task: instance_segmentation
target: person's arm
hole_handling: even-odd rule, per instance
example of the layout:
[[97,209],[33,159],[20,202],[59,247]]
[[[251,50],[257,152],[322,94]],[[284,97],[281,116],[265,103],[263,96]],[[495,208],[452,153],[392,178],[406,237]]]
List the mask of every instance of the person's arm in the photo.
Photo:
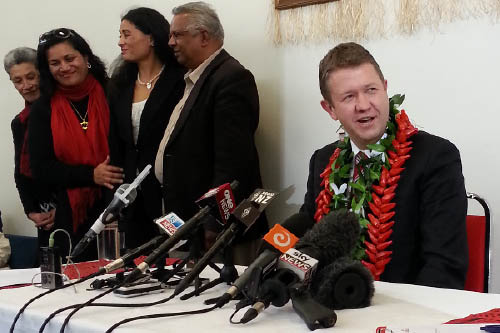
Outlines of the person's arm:
[[15,184],[17,189],[26,215],[30,215],[28,214],[39,210],[39,205],[37,200],[34,195],[33,184],[33,180],[25,176],[20,173],[20,157],[24,140],[24,132],[22,129],[22,125],[18,117],[17,117],[12,120],[11,125],[12,130],[15,154],[14,159],[15,164],[14,175]]
[[214,99],[215,103],[214,108],[214,178],[212,182],[214,187],[237,179],[240,183],[240,188],[247,189],[252,181],[249,176],[256,172],[250,169],[254,167],[257,156],[254,141],[254,134],[258,125],[259,113],[259,104],[257,88],[252,74],[247,70],[238,68],[229,72],[216,86]]
[[463,289],[468,265],[468,255],[466,225],[467,201],[459,150],[447,140],[441,140],[433,146],[430,158],[426,162],[425,175],[421,184],[421,201],[420,205],[421,217],[420,226],[421,252],[420,256],[423,260],[423,265],[416,279],[417,284],[449,288]]
[[125,147],[125,143],[122,139],[120,133],[119,122],[119,118],[118,113],[121,111],[117,108],[119,104],[117,100],[119,98],[113,94],[109,94],[108,98],[108,102],[110,111],[110,127],[108,139],[109,145],[109,152],[111,164],[122,167],[124,166]]
[[304,197],[304,202],[300,209],[300,213],[301,212],[307,213],[313,220],[315,213],[316,209],[316,205],[315,201],[317,194],[315,193],[315,189],[316,177],[319,177],[319,175],[315,175],[316,163],[316,158],[319,151],[315,151],[310,159],[309,166],[309,173],[307,182],[307,186],[306,193]]

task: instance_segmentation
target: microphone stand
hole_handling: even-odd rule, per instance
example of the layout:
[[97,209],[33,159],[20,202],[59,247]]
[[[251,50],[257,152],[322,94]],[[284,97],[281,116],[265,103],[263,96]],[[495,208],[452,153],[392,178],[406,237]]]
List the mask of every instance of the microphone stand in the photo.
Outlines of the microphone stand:
[[[183,285],[178,285],[175,292],[178,294],[184,290],[188,282],[193,278],[192,274],[196,274],[195,278],[195,290],[182,296],[181,295],[181,300],[186,300],[193,296],[197,296],[202,292],[220,283],[225,282],[232,283],[238,276],[237,272],[232,262],[232,255],[227,253],[231,251],[229,250],[224,252],[225,261],[231,261],[228,265],[228,268],[224,269],[226,265],[221,269],[210,261],[220,250],[225,249],[232,243],[236,236],[236,231],[230,234],[225,232],[223,234],[205,254],[197,264],[200,265],[200,261],[202,262],[200,267],[206,267],[207,265],[211,267],[215,270],[220,273],[220,277],[210,282],[204,286],[197,286],[196,280],[199,279],[199,275],[202,271],[190,272],[186,278],[182,281]],[[235,224],[233,224],[229,227],[234,231],[239,227]],[[227,271],[230,274],[226,274]]]
[[169,272],[169,271],[165,269],[166,261],[166,260],[169,256],[167,252],[165,255],[160,256],[156,262],[155,263],[157,270],[151,275],[155,278],[160,281],[162,281]]
[[220,274],[219,277],[197,288],[196,281],[199,277],[195,278],[195,290],[191,292],[185,294],[180,297],[181,300],[186,300],[194,296],[199,296],[203,292],[214,287],[219,284],[224,282],[228,284],[228,285],[235,281],[238,277],[237,271],[233,263],[234,262],[233,258],[232,247],[227,246],[223,249],[224,253],[223,267],[221,268],[214,263],[209,261],[208,266],[210,267]]

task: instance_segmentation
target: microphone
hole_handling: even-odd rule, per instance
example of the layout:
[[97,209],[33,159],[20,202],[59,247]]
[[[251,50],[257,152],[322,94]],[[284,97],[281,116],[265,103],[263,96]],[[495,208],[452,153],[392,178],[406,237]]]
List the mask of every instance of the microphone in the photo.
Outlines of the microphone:
[[128,206],[132,202],[134,201],[137,196],[137,189],[140,184],[149,173],[152,165],[147,165],[139,175],[134,180],[131,184],[122,184],[115,192],[112,200],[108,206],[91,227],[75,247],[71,254],[71,257],[75,257],[81,254],[96,236],[102,232],[107,224],[109,224],[117,220],[122,209]]
[[281,307],[288,303],[290,299],[290,290],[292,286],[298,283],[301,279],[292,270],[283,268],[278,268],[274,273],[270,279],[266,279],[261,285],[259,289],[258,301],[254,303],[252,307],[247,311],[241,319],[239,323],[246,323],[255,318],[261,312],[271,304],[277,307]]
[[200,208],[206,205],[213,207],[217,206],[222,225],[226,224],[231,214],[235,208],[235,200],[233,190],[237,188],[239,184],[238,180],[234,180],[231,184],[227,183],[223,184],[216,188],[211,189],[201,197],[195,201]]
[[327,307],[333,309],[361,308],[369,306],[374,293],[374,284],[372,274],[358,261],[347,257],[343,257],[328,265],[318,272],[311,284],[311,292],[315,300]]
[[[180,228],[185,224],[183,220],[178,216],[172,212],[155,220],[155,222],[161,230],[165,231],[166,234],[170,237]],[[188,241],[185,239],[178,242],[168,251],[173,251],[186,243]]]
[[[241,322],[247,322],[255,318],[262,311],[271,304],[278,304],[286,304],[290,298],[289,290],[293,289],[297,293],[302,289],[306,289],[310,282],[313,273],[317,267],[322,267],[333,262],[341,257],[350,255],[359,237],[360,229],[358,219],[354,213],[339,209],[326,215],[298,241],[294,248],[287,250],[280,258],[278,265],[278,270],[286,270],[288,274],[281,273],[275,275],[270,279],[263,282],[260,289],[258,300],[244,315]],[[290,274],[296,275],[296,279],[291,279]],[[278,288],[279,283],[282,287]]]
[[270,202],[273,200],[277,193],[272,191],[260,189],[256,189],[250,196],[249,198],[242,201],[234,210],[230,217],[234,217],[234,219],[229,219],[230,223],[226,230],[221,234],[212,246],[196,264],[192,269],[176,287],[174,291],[174,295],[178,295],[187,288],[192,281],[196,278],[220,249],[231,244],[235,237],[246,227],[245,232],[250,228]]
[[326,328],[333,327],[338,319],[336,313],[332,310],[315,301],[310,294],[309,291],[297,292],[292,290],[291,294],[292,306],[295,311],[304,321],[310,330],[314,330],[318,328]]
[[[178,230],[176,226],[173,234],[158,247],[140,264],[128,275],[124,282],[127,283],[134,281],[149,268],[151,264],[157,261],[161,256],[170,251],[180,242],[193,230],[198,227],[201,221],[210,213],[212,208],[210,202],[202,208],[192,217],[186,222],[182,224],[179,224]],[[223,184],[217,188],[209,190],[202,198],[207,198],[215,196],[221,189],[224,189],[224,193],[228,188],[228,184]],[[229,187],[230,191],[233,186],[238,187],[238,181],[233,181]]]
[[103,274],[108,273],[123,267],[131,262],[136,258],[145,253],[147,253],[158,246],[163,242],[164,242],[167,236],[168,235],[164,234],[155,237],[149,241],[143,244],[136,248],[131,250],[121,257],[108,264],[100,269],[104,269]]
[[296,241],[292,242],[294,238],[303,236],[307,229],[311,228],[314,222],[307,213],[296,213],[284,221],[281,225],[277,224],[264,236],[266,248],[250,265],[223,295],[219,297],[216,303],[216,307],[222,307],[232,299],[242,290],[243,290],[254,276],[254,272],[258,271],[262,272],[261,276],[273,268],[280,254],[279,250],[284,250],[283,246],[294,246]]

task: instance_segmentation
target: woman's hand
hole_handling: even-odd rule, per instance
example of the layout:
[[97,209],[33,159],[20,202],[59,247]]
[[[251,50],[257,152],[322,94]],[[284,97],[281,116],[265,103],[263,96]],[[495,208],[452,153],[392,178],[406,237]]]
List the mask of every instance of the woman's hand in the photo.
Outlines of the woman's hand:
[[49,230],[54,226],[55,210],[56,209],[52,209],[52,210],[48,212],[44,212],[40,213],[34,212],[28,214],[28,218],[33,221],[36,227],[38,228],[42,228],[45,230]]
[[94,170],[94,175],[93,177],[96,184],[104,186],[110,189],[114,188],[113,184],[122,184],[124,176],[123,169],[119,167],[113,166],[109,164],[110,160],[109,156],[107,156],[106,160],[99,164]]

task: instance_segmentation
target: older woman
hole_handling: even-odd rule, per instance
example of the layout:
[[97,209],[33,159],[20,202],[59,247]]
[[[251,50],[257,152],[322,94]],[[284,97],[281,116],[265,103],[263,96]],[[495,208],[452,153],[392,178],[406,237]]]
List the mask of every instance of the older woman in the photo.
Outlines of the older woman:
[[[98,216],[105,206],[102,193],[103,186],[111,189],[117,184],[122,184],[122,169],[109,164],[108,136],[109,132],[109,110],[104,90],[107,79],[105,68],[101,60],[94,55],[87,42],[72,29],[59,28],[40,35],[37,55],[40,77],[41,96],[33,105],[29,124],[30,128],[29,143],[32,170],[34,176],[56,192],[57,198],[57,208],[55,218],[55,227],[66,229],[72,236],[73,242],[78,241]],[[79,259],[95,258],[96,246],[90,246]],[[64,246],[66,241],[56,239],[57,244]]]
[[33,179],[30,166],[28,146],[28,120],[30,116],[31,105],[40,96],[39,85],[39,74],[37,66],[37,55],[36,50],[26,47],[19,47],[8,52],[4,59],[4,67],[16,89],[24,99],[25,103],[25,107],[12,121],[11,126],[13,135],[15,150],[15,165],[14,178],[25,213],[38,229],[39,246],[46,246],[48,241],[49,231],[53,228],[55,212],[55,203],[49,191],[38,182]]
[[[110,137],[111,161],[115,164],[123,167],[125,171],[125,181],[130,183],[147,164],[154,164],[156,153],[172,111],[183,94],[184,86],[183,76],[185,71],[177,62],[168,44],[169,24],[162,14],[153,9],[141,7],[128,11],[122,18],[120,26],[120,38],[118,44],[121,50],[120,63],[112,76],[110,83],[109,96],[111,115],[111,128],[112,132]],[[153,219],[162,215],[161,186],[151,172],[142,183],[138,196],[133,205],[128,208],[124,218],[120,222],[120,228],[125,231],[125,243],[127,247],[134,247],[152,238],[157,232]]]

